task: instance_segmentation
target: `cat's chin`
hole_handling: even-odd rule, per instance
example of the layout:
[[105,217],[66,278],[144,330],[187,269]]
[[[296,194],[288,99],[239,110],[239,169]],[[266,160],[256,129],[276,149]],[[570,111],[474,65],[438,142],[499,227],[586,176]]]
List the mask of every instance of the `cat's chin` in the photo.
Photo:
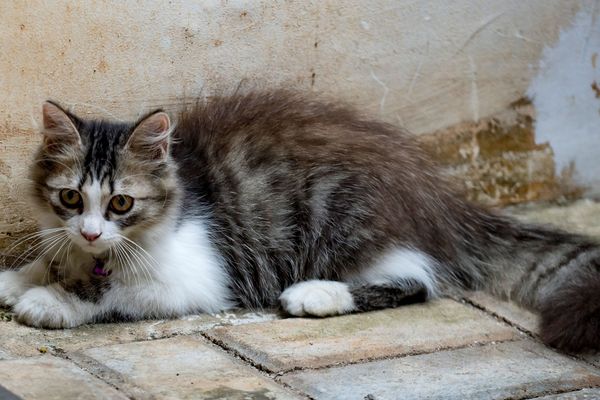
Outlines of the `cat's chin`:
[[109,250],[109,246],[103,246],[92,244],[78,244],[79,249],[84,252],[90,254],[94,256],[97,256],[102,254]]

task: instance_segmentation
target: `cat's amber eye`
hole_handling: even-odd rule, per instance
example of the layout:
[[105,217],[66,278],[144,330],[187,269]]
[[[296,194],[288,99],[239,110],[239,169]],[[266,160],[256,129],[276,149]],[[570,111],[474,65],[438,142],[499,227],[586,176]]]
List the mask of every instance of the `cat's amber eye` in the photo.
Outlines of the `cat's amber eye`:
[[110,210],[118,214],[123,214],[129,211],[133,207],[134,200],[131,196],[125,195],[116,195],[110,200],[109,207]]
[[68,208],[72,209],[81,208],[82,206],[82,200],[81,196],[79,192],[71,189],[62,189],[59,194],[60,200],[63,205]]

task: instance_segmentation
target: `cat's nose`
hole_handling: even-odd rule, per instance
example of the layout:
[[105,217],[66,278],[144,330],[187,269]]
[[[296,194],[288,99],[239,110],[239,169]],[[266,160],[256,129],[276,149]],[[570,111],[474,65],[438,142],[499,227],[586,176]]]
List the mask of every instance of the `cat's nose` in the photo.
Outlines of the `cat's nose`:
[[102,232],[89,232],[82,230],[81,229],[81,234],[87,241],[92,242],[99,238],[101,236]]

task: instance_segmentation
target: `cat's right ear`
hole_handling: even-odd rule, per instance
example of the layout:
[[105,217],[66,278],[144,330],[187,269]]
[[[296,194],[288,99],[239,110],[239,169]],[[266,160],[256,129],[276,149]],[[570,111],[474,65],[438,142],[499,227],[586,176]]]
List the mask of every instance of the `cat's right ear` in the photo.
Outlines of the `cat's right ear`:
[[170,134],[173,127],[169,117],[166,113],[161,110],[156,110],[140,120],[135,127],[126,145],[126,148],[149,161],[164,161],[168,157],[170,137]]
[[48,148],[64,145],[81,145],[81,138],[69,114],[56,104],[50,101],[46,101],[43,105],[42,109],[43,117],[43,124],[44,146]]

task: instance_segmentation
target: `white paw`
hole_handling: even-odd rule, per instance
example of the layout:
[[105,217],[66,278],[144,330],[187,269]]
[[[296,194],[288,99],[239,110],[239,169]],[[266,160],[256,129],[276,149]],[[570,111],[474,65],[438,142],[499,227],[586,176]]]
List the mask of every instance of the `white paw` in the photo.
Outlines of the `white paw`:
[[22,272],[16,271],[5,271],[0,273],[0,305],[12,307],[18,302],[19,297],[25,293],[32,286],[28,281],[27,277]]
[[341,282],[312,280],[295,284],[284,290],[279,299],[285,311],[290,314],[296,316],[301,316],[308,315],[325,317],[326,316],[344,314],[353,311],[355,307],[353,299],[347,285]]
[[85,303],[82,302],[73,295],[66,292],[60,286],[56,285],[34,287],[26,291],[19,299],[13,309],[19,321],[25,324],[32,326],[46,328],[71,328],[85,323],[89,318],[85,309]]

